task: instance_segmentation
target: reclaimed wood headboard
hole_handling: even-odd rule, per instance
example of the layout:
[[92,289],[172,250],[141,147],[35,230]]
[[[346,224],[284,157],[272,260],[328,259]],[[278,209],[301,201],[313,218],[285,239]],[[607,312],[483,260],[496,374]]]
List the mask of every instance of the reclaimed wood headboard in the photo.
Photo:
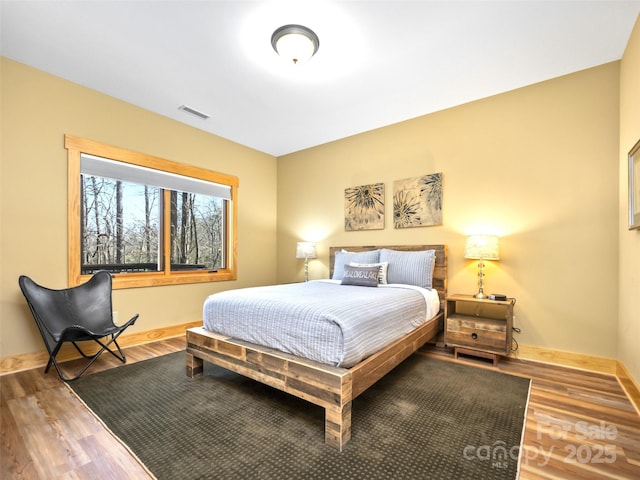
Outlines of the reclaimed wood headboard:
[[403,251],[412,251],[435,250],[436,264],[435,262],[433,277],[433,286],[438,292],[440,300],[441,306],[444,304],[447,293],[447,279],[448,275],[447,266],[447,245],[438,244],[434,245],[410,245],[380,246],[340,246],[330,247],[330,277],[333,276],[335,257],[335,252],[343,249],[348,251],[357,252],[366,251],[384,248]]

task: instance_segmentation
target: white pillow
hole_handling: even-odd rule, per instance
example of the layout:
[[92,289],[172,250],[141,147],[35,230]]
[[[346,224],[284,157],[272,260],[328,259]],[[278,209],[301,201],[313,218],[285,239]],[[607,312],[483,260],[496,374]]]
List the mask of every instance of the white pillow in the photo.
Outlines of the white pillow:
[[374,263],[362,263],[352,262],[348,265],[358,267],[372,267],[376,266],[379,267],[378,282],[381,284],[387,284],[387,276],[388,262]]
[[335,280],[342,280],[344,273],[344,266],[352,262],[365,263],[375,263],[379,262],[380,253],[380,249],[360,252],[351,252],[343,250],[335,253],[333,274],[332,278]]

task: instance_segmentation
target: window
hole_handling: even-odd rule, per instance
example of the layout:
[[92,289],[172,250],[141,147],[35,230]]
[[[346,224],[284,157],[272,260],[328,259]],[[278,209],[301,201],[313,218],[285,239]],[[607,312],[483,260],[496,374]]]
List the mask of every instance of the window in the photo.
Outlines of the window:
[[177,163],[67,135],[65,139],[69,162],[69,285],[83,283],[94,271],[107,270],[114,274],[114,288],[229,280],[236,279],[237,178],[187,165]]

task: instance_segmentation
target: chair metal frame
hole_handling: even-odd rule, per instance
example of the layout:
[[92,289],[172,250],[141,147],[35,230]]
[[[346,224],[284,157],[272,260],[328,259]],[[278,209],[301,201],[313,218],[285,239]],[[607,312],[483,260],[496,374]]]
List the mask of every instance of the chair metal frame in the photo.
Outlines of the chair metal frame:
[[[118,337],[130,326],[134,324],[139,315],[135,314],[131,319],[118,327],[113,321],[112,296],[112,278],[109,272],[101,271],[96,273],[85,283],[77,286],[59,290],[49,289],[38,284],[25,275],[19,276],[19,285],[26,300],[49,354],[49,359],[45,369],[46,374],[53,364],[60,378],[66,382],[76,380],[106,351],[122,362],[126,363],[126,357],[117,341]],[[82,357],[89,360],[75,376],[69,377],[63,374],[56,358],[63,344],[71,342]],[[100,347],[96,354],[86,354],[76,342],[95,341]],[[109,348],[113,345],[115,349]]]

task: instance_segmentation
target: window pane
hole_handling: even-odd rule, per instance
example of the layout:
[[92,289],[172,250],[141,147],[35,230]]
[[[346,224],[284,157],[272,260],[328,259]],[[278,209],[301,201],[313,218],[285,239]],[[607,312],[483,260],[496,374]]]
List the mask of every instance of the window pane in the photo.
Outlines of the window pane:
[[68,182],[69,215],[68,219],[69,237],[68,276],[70,285],[78,285],[86,281],[95,270],[104,269],[117,273],[113,278],[113,289],[237,280],[237,203],[239,182],[237,177],[132,151],[65,134],[65,147],[68,151],[69,177],[81,180]]
[[160,203],[160,189],[139,184],[91,175],[81,175],[81,219],[82,237],[81,254],[82,274],[90,274],[101,269],[116,272],[160,271],[161,267],[159,251]]
[[214,270],[225,268],[226,260],[224,256],[226,235],[225,230],[225,223],[226,201],[221,198],[199,194],[171,191],[171,270]]

